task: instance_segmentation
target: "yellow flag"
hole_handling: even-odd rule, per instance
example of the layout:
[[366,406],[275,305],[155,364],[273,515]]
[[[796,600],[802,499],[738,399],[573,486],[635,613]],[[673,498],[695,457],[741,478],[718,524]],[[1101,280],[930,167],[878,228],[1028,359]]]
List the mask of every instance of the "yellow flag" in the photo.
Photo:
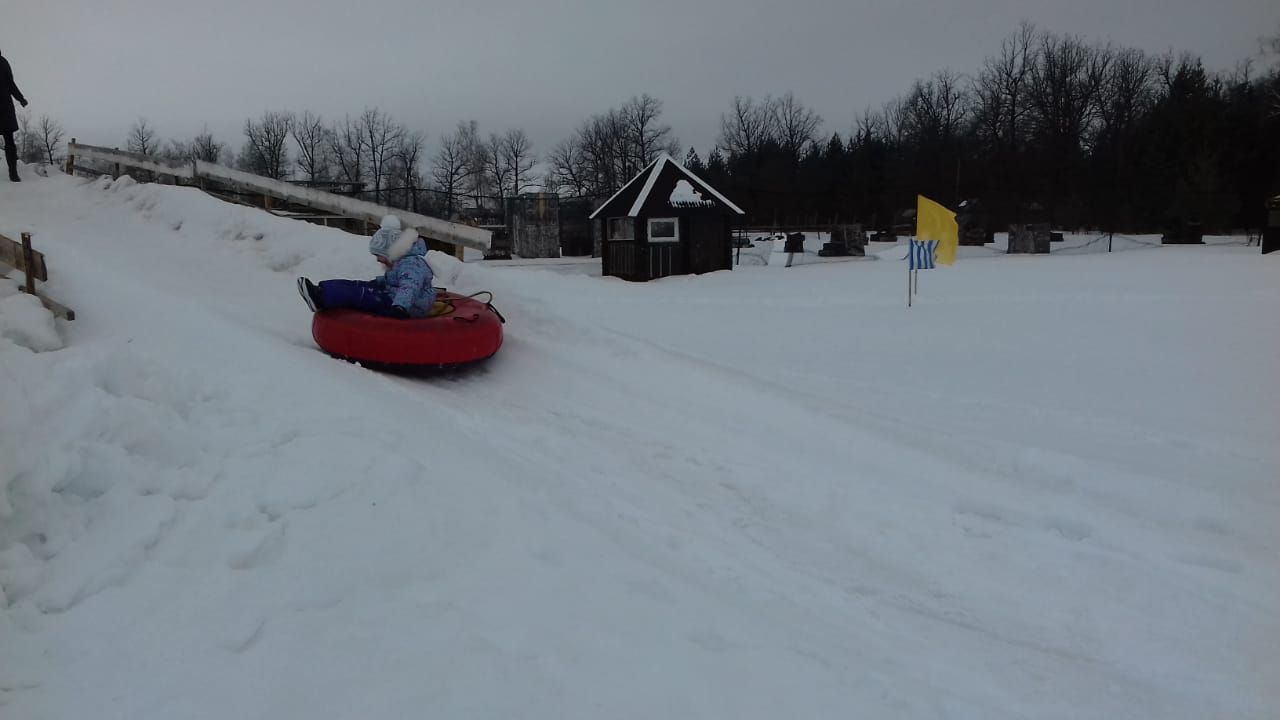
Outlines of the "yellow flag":
[[958,245],[958,226],[955,218],[955,214],[942,205],[918,194],[917,221],[917,239],[926,241],[933,240],[938,242],[935,258],[938,264],[950,265],[955,262]]

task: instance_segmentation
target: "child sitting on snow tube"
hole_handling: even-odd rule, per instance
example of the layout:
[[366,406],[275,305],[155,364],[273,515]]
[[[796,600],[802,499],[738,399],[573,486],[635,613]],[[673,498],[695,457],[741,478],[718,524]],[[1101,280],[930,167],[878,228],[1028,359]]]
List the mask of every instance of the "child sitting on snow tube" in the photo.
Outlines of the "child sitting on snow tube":
[[426,260],[427,247],[414,228],[401,231],[399,219],[393,215],[387,215],[382,220],[380,229],[370,239],[369,250],[387,270],[383,276],[370,281],[336,279],[321,281],[318,285],[303,276],[297,279],[298,290],[312,312],[342,308],[347,308],[378,315],[403,319],[428,317],[435,299],[432,270]]

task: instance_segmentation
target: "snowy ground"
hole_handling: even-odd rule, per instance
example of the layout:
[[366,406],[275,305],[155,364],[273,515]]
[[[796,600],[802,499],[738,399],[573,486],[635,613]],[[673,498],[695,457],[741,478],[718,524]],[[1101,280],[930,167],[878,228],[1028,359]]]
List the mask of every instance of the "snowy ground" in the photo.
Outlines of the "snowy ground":
[[762,266],[633,286],[563,262],[545,267],[468,263],[452,290],[492,289],[508,321],[503,351],[473,372],[421,378],[379,375],[317,352],[293,277],[371,276],[376,270],[360,238],[212,200],[192,189],[26,176],[22,185],[0,185],[0,234],[32,230],[51,267],[47,293],[77,311],[77,321],[57,324],[0,278],[0,717],[9,718],[909,718],[1275,718],[1280,704],[1280,523],[1280,383],[1275,382],[1280,260],[1239,245],[1151,248],[1139,237],[1124,252],[1005,256],[989,248],[965,249],[956,266],[922,274],[917,306],[907,309],[902,248],[872,248],[877,261]]

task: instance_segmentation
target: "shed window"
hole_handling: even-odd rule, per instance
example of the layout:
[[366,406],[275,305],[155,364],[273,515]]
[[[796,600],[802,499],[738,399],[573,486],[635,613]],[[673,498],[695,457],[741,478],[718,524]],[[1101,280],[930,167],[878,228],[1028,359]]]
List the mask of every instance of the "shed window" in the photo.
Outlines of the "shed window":
[[608,223],[608,240],[633,240],[634,236],[635,220],[630,217],[623,217],[621,218],[609,218]]
[[650,242],[658,243],[663,242],[679,242],[679,224],[677,218],[653,218],[648,220],[648,238]]

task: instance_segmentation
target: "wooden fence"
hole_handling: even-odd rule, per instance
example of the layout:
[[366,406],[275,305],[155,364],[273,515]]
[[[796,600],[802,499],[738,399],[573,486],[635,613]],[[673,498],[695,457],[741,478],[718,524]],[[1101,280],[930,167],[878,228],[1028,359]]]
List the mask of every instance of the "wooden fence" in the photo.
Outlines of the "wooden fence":
[[106,148],[80,144],[73,139],[68,148],[66,171],[71,174],[75,173],[77,159],[92,160],[114,168],[113,174],[119,176],[121,168],[138,169],[173,178],[175,182],[195,185],[217,194],[212,185],[233,191],[259,194],[266,198],[264,205],[270,209],[270,198],[300,206],[362,221],[376,227],[385,215],[392,214],[400,218],[403,227],[415,227],[424,238],[458,248],[456,254],[461,255],[460,248],[467,247],[486,252],[491,248],[491,233],[487,230],[328,192],[260,176],[202,160],[174,161]]
[[38,298],[55,315],[72,321],[76,318],[73,311],[37,292],[35,281],[47,281],[48,277],[46,264],[43,254],[33,249],[30,233],[21,233],[21,242],[14,241],[0,234],[0,274],[7,274],[9,268],[15,268],[25,273],[25,281],[21,290]]

